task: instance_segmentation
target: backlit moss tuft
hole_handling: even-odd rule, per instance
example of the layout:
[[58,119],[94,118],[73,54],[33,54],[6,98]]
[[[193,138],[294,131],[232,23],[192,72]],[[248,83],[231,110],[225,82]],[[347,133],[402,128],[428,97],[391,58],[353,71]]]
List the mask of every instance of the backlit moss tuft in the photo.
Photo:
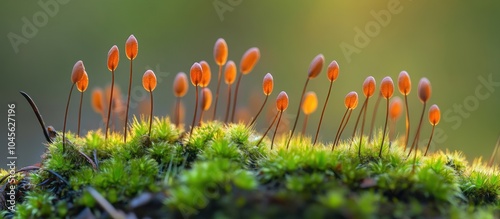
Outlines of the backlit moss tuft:
[[[330,148],[331,142],[312,144],[312,139],[304,136],[293,137],[287,150],[287,134],[277,138],[274,150],[270,149],[271,140],[266,136],[260,145],[255,146],[262,136],[244,124],[223,124],[219,122],[205,122],[194,130],[191,137],[182,129],[177,129],[168,118],[154,118],[152,127],[151,138],[147,137],[148,120],[140,118],[131,123],[130,136],[124,144],[121,135],[111,133],[105,142],[102,130],[91,131],[85,136],[79,138],[68,132],[66,150],[62,150],[62,138],[58,137],[49,145],[43,161],[43,168],[19,173],[18,182],[24,189],[15,214],[7,211],[1,212],[5,217],[28,218],[75,216],[87,209],[95,216],[107,214],[85,188],[92,187],[117,209],[140,216],[183,217],[191,216],[204,217],[224,216],[229,217],[253,216],[274,217],[353,217],[357,218],[418,216],[427,217],[441,216],[446,217],[497,216],[500,193],[500,175],[496,167],[490,168],[477,159],[471,166],[460,152],[438,152],[426,157],[419,151],[413,172],[413,156],[407,159],[402,142],[383,143],[383,157],[379,159],[381,132],[371,143],[364,140],[361,144],[361,158],[358,153],[359,138],[340,143],[333,152]],[[144,206],[155,206],[154,210],[144,211],[135,205],[141,200]],[[97,167],[92,166],[94,149],[96,149]],[[1,170],[0,176],[7,177],[7,171]],[[4,179],[2,186],[11,185]],[[142,200],[145,195],[149,201]]]

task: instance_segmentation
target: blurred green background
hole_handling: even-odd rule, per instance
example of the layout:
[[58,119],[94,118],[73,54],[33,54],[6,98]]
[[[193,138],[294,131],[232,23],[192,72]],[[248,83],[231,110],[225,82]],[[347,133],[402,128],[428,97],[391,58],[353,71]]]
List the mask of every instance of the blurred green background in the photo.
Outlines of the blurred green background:
[[[340,75],[334,86],[321,134],[322,141],[331,141],[344,111],[343,98],[351,89],[357,91],[363,101],[361,85],[367,76],[372,75],[379,81],[385,76],[390,76],[396,81],[400,71],[407,70],[412,78],[413,88],[410,98],[412,127],[415,131],[422,107],[416,96],[416,88],[420,77],[428,77],[432,84],[433,92],[429,105],[435,103],[440,106],[443,117],[438,127],[440,132],[433,149],[463,150],[470,158],[490,155],[500,131],[500,103],[499,86],[484,87],[481,78],[500,82],[500,3],[496,1],[426,1],[422,0],[380,1],[259,1],[240,0],[190,1],[72,1],[41,0],[37,1],[2,1],[0,9],[1,104],[3,109],[1,126],[6,127],[7,103],[16,103],[18,167],[38,162],[44,150],[44,137],[33,113],[18,91],[26,91],[34,98],[47,124],[61,131],[72,66],[78,60],[83,60],[90,78],[89,91],[96,87],[102,87],[110,83],[111,74],[106,67],[106,55],[114,43],[120,48],[121,61],[116,74],[116,82],[125,91],[128,79],[128,61],[123,53],[125,41],[131,33],[139,40],[139,54],[134,64],[134,87],[136,92],[132,99],[137,103],[144,97],[140,80],[147,67],[153,69],[161,80],[155,92],[155,115],[167,115],[173,106],[172,81],[178,71],[188,72],[194,61],[207,60],[212,66],[212,82],[210,86],[215,91],[216,66],[213,60],[213,45],[217,38],[224,37],[229,47],[229,57],[238,63],[245,50],[256,45],[261,51],[261,59],[253,72],[245,76],[240,92],[240,106],[256,105],[250,102],[252,92],[262,101],[261,82],[265,73],[270,72],[274,75],[275,88],[268,107],[273,107],[276,95],[284,89],[291,99],[288,113],[292,120],[297,109],[300,95],[310,61],[319,53],[324,54],[327,64],[336,59],[340,66]],[[314,133],[329,84],[324,70],[319,77],[311,81],[308,90],[316,91],[321,106],[310,119],[308,134]],[[102,127],[99,115],[92,110],[88,91],[84,101],[82,131]],[[68,124],[70,130],[76,130],[78,95],[74,94]],[[186,121],[191,121],[194,90],[192,86],[184,101],[187,107]],[[425,117],[420,145],[426,144],[431,128]],[[377,127],[382,127],[385,107],[380,105]],[[344,140],[352,134],[353,119],[343,135]],[[6,146],[1,151],[0,163],[6,163]],[[404,117],[398,123],[399,133],[404,133]],[[351,45],[354,53],[348,54],[342,48]],[[266,123],[262,117],[258,129],[263,128]],[[371,115],[374,100],[372,99],[368,115]],[[366,34],[364,40],[356,29]],[[224,111],[224,105],[219,105],[219,112]],[[301,129],[303,114],[297,130]],[[465,112],[457,111],[461,105]],[[257,111],[252,107],[251,115]],[[352,115],[357,116],[359,108]],[[137,108],[130,111],[136,114]]]

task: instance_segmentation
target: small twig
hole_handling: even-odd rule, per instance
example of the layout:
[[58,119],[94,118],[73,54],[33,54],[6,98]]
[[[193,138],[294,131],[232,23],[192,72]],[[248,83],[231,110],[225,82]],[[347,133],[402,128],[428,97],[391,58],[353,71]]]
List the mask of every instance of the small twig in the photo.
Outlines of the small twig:
[[116,210],[98,191],[91,187],[87,187],[86,189],[92,196],[100,205],[110,216],[111,218],[116,219],[125,219],[126,217],[126,215],[125,214],[121,212]]
[[87,161],[88,163],[92,165],[93,169],[96,170],[97,168],[96,163],[93,161],[92,160],[90,157],[81,151],[78,151],[78,153],[84,157]]
[[49,135],[49,134],[46,129],[46,126],[42,117],[36,105],[32,99],[26,92],[22,91],[20,91],[21,95],[27,100],[36,116],[42,129],[42,130],[47,141],[47,142],[51,143],[53,142]]

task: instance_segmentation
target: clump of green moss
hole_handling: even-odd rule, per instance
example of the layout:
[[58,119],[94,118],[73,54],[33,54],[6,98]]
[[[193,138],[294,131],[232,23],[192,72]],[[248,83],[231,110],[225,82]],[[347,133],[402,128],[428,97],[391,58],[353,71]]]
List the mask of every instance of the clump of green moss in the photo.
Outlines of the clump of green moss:
[[[49,145],[41,167],[17,173],[16,182],[18,206],[15,212],[8,211],[6,189],[12,184],[5,180],[1,182],[1,216],[5,218],[45,218],[72,217],[87,215],[106,218],[111,216],[87,189],[91,187],[116,209],[125,214],[141,217],[205,218],[210,217],[232,218],[237,217],[254,218],[373,218],[434,217],[457,218],[499,217],[500,173],[497,168],[487,167],[479,160],[469,165],[462,154],[454,152],[437,152],[427,157],[417,156],[416,167],[412,172],[413,156],[408,159],[396,140],[389,148],[388,142],[383,145],[383,156],[379,159],[380,142],[378,138],[371,142],[363,141],[361,145],[362,152],[359,158],[357,147],[359,139],[343,142],[332,151],[330,145],[317,144],[313,146],[310,138],[302,136],[293,139],[287,151],[285,136],[275,142],[274,150],[270,150],[270,141],[266,138],[259,146],[255,145],[261,136],[252,129],[243,124],[225,124],[217,122],[207,122],[195,129],[191,138],[173,125],[168,118],[154,118],[151,138],[147,136],[149,123],[144,119],[135,119],[130,130],[130,137],[125,144],[121,134],[111,134],[106,142],[100,129],[79,138],[68,132],[66,150],[62,150],[62,138],[58,137]],[[9,176],[5,170],[0,170],[0,177]]]

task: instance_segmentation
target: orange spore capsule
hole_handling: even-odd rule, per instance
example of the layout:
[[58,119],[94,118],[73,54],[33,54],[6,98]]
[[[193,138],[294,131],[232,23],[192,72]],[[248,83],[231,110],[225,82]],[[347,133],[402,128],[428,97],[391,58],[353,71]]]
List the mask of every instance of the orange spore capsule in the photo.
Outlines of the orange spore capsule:
[[403,104],[401,98],[397,97],[395,97],[390,101],[389,110],[389,116],[391,120],[395,121],[399,119],[402,113],[403,109]]
[[145,90],[149,92],[151,92],[155,89],[157,84],[157,80],[155,75],[153,71],[151,70],[147,70],[144,74],[142,79],[142,83]]
[[[419,81],[417,94],[419,99],[423,104],[423,108],[420,119],[414,139],[408,155],[409,156],[413,150],[414,148],[418,148],[418,142],[420,134],[421,127],[426,107],[426,102],[430,99],[431,93],[431,86],[430,81],[426,78],[424,77]],[[416,157],[416,152],[415,154],[415,159]]]
[[190,76],[191,82],[195,87],[195,108],[192,122],[191,129],[189,137],[191,137],[194,129],[195,127],[195,123],[197,115],[198,107],[198,87],[200,84],[202,80],[203,74],[203,70],[200,64],[196,62],[192,65],[192,66],[190,70]]
[[205,61],[201,61],[199,64],[201,65],[202,69],[202,77],[201,81],[199,85],[201,87],[207,87],[209,85],[211,78],[211,72],[209,64]]
[[321,114],[317,129],[313,143],[313,145],[315,145],[318,139],[319,133],[324,115],[331,92],[334,81],[337,79],[339,72],[339,67],[338,63],[334,60],[329,65],[327,71],[327,77],[330,82],[329,88],[325,101]]
[[134,35],[130,35],[126,42],[125,46],[125,50],[127,58],[130,60],[134,60],[136,57],[138,53],[138,42]]
[[181,115],[184,116],[184,112],[180,112],[184,109],[181,109],[181,103],[182,105],[180,98],[186,95],[187,92],[189,88],[188,83],[187,75],[183,72],[179,72],[176,76],[174,80],[173,86],[173,90],[174,94],[177,98],[176,99],[174,115],[174,120],[176,127],[179,127],[181,121],[183,121],[183,118],[181,118]]
[[103,90],[99,88],[93,90],[91,99],[92,107],[93,108],[95,112],[99,113],[102,115],[104,111],[103,102]]
[[429,122],[431,123],[432,127],[431,135],[429,140],[425,151],[424,156],[426,156],[431,143],[435,127],[439,122],[440,120],[440,111],[439,107],[435,104],[429,108]]
[[79,108],[78,117],[77,132],[77,136],[80,136],[80,131],[81,115],[81,111],[83,98],[83,94],[87,88],[88,86],[89,81],[88,76],[86,72],[85,71],[81,79],[76,83],[77,89],[81,92]]
[[144,74],[142,80],[142,82],[144,89],[150,93],[150,108],[149,127],[148,136],[151,136],[152,121],[153,113],[153,90],[156,88],[157,82],[156,76],[152,70],[147,70]]
[[214,46],[214,58],[217,65],[221,66],[225,64],[227,60],[228,54],[228,47],[226,42],[223,38],[219,38],[216,42]]
[[[322,69],[324,62],[324,57],[322,54],[318,54],[311,62],[308,71],[308,76],[305,83],[300,97],[299,106],[298,106],[294,124],[289,137],[286,144],[286,146],[287,150],[289,146],[292,138],[294,134],[300,114],[301,106],[303,101],[304,95],[306,91],[309,80],[314,78],[318,76]],[[331,84],[330,87],[331,89]]]
[[436,126],[440,121],[440,116],[441,116],[439,107],[435,104],[429,108],[429,121],[431,125]]
[[80,60],[78,61],[77,61],[73,67],[72,72],[71,78],[72,84],[69,94],[65,112],[63,128],[63,134],[62,138],[63,144],[63,153],[65,150],[65,133],[66,129],[67,117],[69,106],[71,98],[72,91],[76,83],[82,79],[83,75],[85,72],[85,68],[82,61]]
[[241,82],[242,76],[247,74],[250,73],[260,58],[260,52],[258,48],[254,47],[252,47],[246,51],[242,57],[240,64],[240,70],[242,74],[239,75],[238,80],[236,84],[234,95],[232,108],[231,121],[234,122],[238,95],[239,91],[239,86]]
[[287,93],[285,91],[281,91],[278,95],[276,101],[276,107],[278,111],[272,122],[261,138],[257,144],[257,146],[261,143],[263,139],[267,134],[274,124],[276,120],[277,118],[278,120],[271,142],[271,150],[273,149],[274,139],[276,135],[280,122],[283,112],[283,111],[287,109],[289,101]]
[[287,109],[289,101],[287,93],[283,91],[281,91],[277,98],[276,105],[277,108],[279,112],[278,111],[279,116],[278,119],[273,136],[271,140],[271,151],[273,148],[274,140],[278,129],[280,124],[281,118],[283,114],[283,112]]
[[264,76],[262,85],[263,91],[266,96],[264,101],[255,117],[252,120],[249,124],[249,126],[252,126],[256,121],[258,117],[262,111],[267,101],[270,94],[272,93],[274,84],[273,81],[273,76],[269,73],[268,73]]
[[[358,95],[355,91],[351,91],[345,96],[344,103],[347,109],[346,110],[341,121],[341,122],[332,146],[332,151],[334,150],[335,146],[339,143],[341,135],[342,135],[343,131],[347,125],[353,110],[357,107],[358,103]],[[346,118],[347,115],[347,120]]]
[[392,78],[388,77],[386,77],[382,79],[381,84],[380,91],[382,95],[385,99],[389,99],[393,95],[394,91],[394,86]]
[[305,115],[305,116],[302,129],[302,135],[305,135],[309,116],[311,114],[317,109],[318,101],[316,94],[314,91],[308,91],[304,96],[304,98],[303,103],[301,107],[303,112]]
[[423,103],[427,102],[430,98],[431,94],[431,86],[430,81],[426,78],[425,77],[421,79],[418,85],[418,96],[421,102]]
[[363,118],[359,137],[358,156],[359,157],[361,157],[361,146],[363,139],[364,128],[366,117],[366,113],[368,106],[368,102],[370,98],[375,92],[376,86],[376,82],[374,77],[370,76],[368,76],[364,81],[362,86],[363,92],[366,98],[362,106],[358,116],[355,123],[354,130],[352,136],[353,141],[357,130],[357,128],[358,124],[361,117],[361,114],[363,114]]
[[125,44],[125,53],[127,57],[130,61],[129,85],[128,87],[127,100],[125,114],[124,135],[124,141],[125,143],[127,139],[128,125],[128,121],[129,109],[131,93],[132,79],[133,60],[135,59],[138,53],[138,44],[137,40],[134,35],[130,35]]
[[407,95],[410,93],[411,89],[411,82],[409,74],[405,71],[401,71],[398,78],[398,86],[399,90],[402,95]]
[[234,83],[234,82],[236,78],[236,65],[233,60],[229,60],[225,66],[225,71],[224,69],[225,75],[225,83],[229,85]]
[[405,71],[401,71],[398,78],[398,85],[400,93],[404,95],[405,99],[406,119],[406,126],[405,141],[405,145],[404,149],[406,150],[408,143],[410,131],[410,120],[409,113],[408,100],[408,96],[411,90],[411,82],[409,74]]
[[73,67],[72,72],[71,79],[72,83],[77,83],[82,78],[84,73],[85,73],[85,68],[83,63],[80,59],[79,61],[77,61]]
[[276,102],[276,106],[277,110],[281,112],[287,109],[289,102],[288,96],[286,92],[285,91],[281,91],[277,97]]
[[217,109],[219,96],[220,88],[222,73],[222,66],[226,63],[228,55],[228,47],[224,39],[223,38],[219,38],[216,42],[213,50],[215,62],[219,67],[218,70],[217,82],[217,86],[215,96],[215,100],[213,113],[212,120],[216,120]]
[[203,71],[201,66],[199,63],[195,62],[192,66],[190,70],[190,75],[191,83],[195,86],[199,86],[202,80],[203,75]]
[[274,86],[273,80],[273,76],[269,73],[268,73],[264,76],[263,80],[263,84],[262,85],[264,94],[267,96],[268,96],[272,93],[273,89],[273,84]]
[[323,55],[322,54],[318,54],[311,62],[309,67],[308,74],[309,79],[311,79],[317,77],[320,73],[323,67],[324,61],[325,60]]
[[107,64],[109,71],[115,71],[118,65],[119,61],[119,51],[117,46],[115,45],[109,50],[108,55]]
[[365,80],[362,87],[363,87],[363,92],[366,97],[372,97],[375,92],[376,86],[376,82],[374,78],[375,77],[370,76],[365,79]]
[[389,141],[392,142],[394,138],[396,125],[397,120],[399,120],[403,110],[403,103],[400,97],[396,96],[397,97],[392,98],[389,104],[389,118],[390,122],[389,125]]
[[346,95],[344,103],[345,103],[346,108],[351,109],[355,109],[357,107],[358,101],[358,94],[356,92],[352,91]]
[[228,122],[229,118],[231,102],[231,86],[234,82],[236,78],[236,65],[233,60],[229,60],[226,64],[225,66],[224,73],[224,78],[225,82],[228,86],[227,92],[228,96],[226,109],[225,118],[224,122]]
[[178,97],[183,97],[187,93],[189,88],[188,83],[187,75],[183,72],[179,72],[176,76],[174,80],[173,87],[173,91],[175,96]]
[[87,74],[84,70],[84,73],[81,79],[76,83],[77,89],[81,92],[85,92],[87,88],[89,83],[89,79]]
[[383,133],[382,139],[380,147],[379,156],[381,159],[382,155],[382,151],[386,133],[388,119],[389,117],[389,105],[390,99],[392,96],[394,92],[394,85],[391,77],[386,77],[382,79],[380,87],[380,92],[383,97],[387,100],[386,103],[386,116]]
[[256,47],[252,47],[245,52],[241,59],[240,66],[240,70],[243,75],[245,75],[251,72],[258,61],[259,61],[260,57],[260,50]]
[[336,80],[338,76],[339,72],[339,67],[338,63],[334,60],[329,65],[327,71],[327,78],[332,82]]
[[304,114],[309,115],[314,112],[317,108],[318,104],[318,101],[316,93],[313,91],[308,91],[304,96],[304,100],[302,106],[302,112],[303,110]]

